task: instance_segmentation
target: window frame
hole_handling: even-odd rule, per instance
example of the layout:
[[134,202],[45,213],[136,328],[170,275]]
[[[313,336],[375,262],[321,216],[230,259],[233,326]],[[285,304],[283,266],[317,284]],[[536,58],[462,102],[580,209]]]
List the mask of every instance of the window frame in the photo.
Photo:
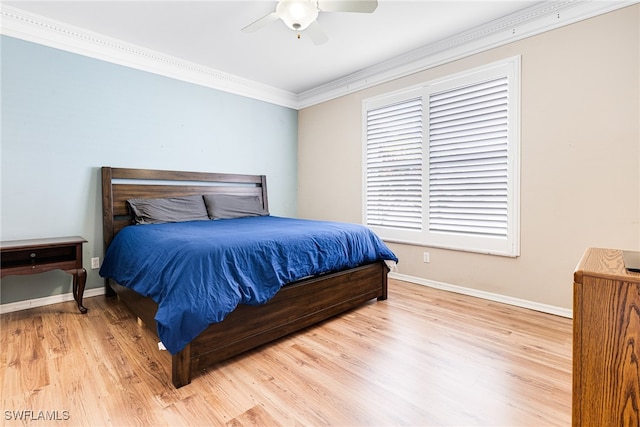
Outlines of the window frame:
[[[365,99],[362,104],[362,123],[363,199],[362,223],[368,226],[384,240],[391,242],[513,257],[520,256],[520,89],[521,83],[520,56],[514,56],[506,59],[389,93]],[[506,163],[507,181],[506,236],[482,236],[467,234],[430,231],[429,213],[430,201],[429,186],[430,112],[429,107],[430,95],[476,83],[506,76],[508,86],[507,127],[507,159]],[[422,96],[423,111],[422,136],[422,228],[418,230],[407,230],[386,226],[368,225],[368,172],[367,168],[368,142],[367,118],[369,111]]]

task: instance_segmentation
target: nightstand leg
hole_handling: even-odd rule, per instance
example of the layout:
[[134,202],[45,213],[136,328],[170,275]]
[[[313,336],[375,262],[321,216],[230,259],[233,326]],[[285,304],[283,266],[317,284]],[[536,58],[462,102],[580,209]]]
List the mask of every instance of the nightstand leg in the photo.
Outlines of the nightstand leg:
[[73,291],[74,299],[76,300],[79,311],[83,314],[87,313],[88,309],[83,306],[82,303],[83,295],[86,282],[86,270],[83,268],[77,270],[75,274],[73,274]]

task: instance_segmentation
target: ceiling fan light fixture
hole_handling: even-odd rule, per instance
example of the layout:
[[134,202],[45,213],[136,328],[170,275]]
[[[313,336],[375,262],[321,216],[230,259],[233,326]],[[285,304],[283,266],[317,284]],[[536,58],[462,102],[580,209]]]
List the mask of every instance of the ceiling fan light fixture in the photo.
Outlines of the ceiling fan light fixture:
[[277,4],[276,13],[291,30],[298,31],[302,31],[309,27],[309,25],[317,19],[318,15],[318,9],[315,3],[308,0],[282,0]]

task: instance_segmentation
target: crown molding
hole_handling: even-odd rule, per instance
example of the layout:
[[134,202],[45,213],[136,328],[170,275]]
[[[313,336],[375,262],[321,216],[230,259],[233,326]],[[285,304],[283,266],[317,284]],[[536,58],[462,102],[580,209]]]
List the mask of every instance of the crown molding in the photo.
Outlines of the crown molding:
[[259,83],[109,37],[5,5],[0,5],[1,34],[124,66],[275,104],[294,109],[301,109],[402,77],[486,50],[615,10],[635,4],[640,0],[616,0],[594,1],[570,0],[566,1],[547,1],[449,38],[428,45],[298,94]]
[[295,109],[297,108],[297,95],[292,93],[178,58],[67,24],[5,5],[0,5],[0,34],[51,47],[120,65],[247,97]]
[[638,3],[639,0],[616,0],[594,1],[570,0],[568,1],[546,1],[500,19],[488,23],[471,30],[395,57],[389,60],[298,94],[298,110],[377,85],[484,51],[602,14]]

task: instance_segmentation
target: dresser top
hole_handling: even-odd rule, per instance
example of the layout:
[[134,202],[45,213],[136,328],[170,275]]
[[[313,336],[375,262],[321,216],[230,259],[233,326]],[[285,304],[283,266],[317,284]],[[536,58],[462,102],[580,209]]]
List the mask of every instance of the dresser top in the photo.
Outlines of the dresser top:
[[598,277],[623,281],[640,283],[640,273],[628,271],[625,267],[622,253],[624,251],[617,249],[589,248],[585,252],[574,273],[574,282],[582,284],[584,276]]

